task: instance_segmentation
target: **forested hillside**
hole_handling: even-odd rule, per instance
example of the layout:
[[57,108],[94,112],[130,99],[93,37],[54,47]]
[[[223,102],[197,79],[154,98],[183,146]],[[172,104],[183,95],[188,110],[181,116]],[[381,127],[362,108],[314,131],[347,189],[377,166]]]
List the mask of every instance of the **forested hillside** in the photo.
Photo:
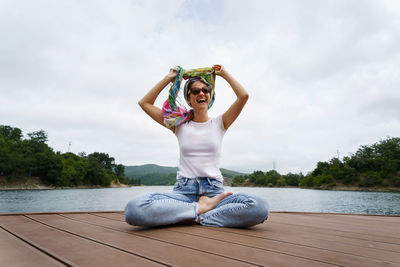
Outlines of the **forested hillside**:
[[176,173],[178,169],[177,167],[171,167],[161,166],[154,164],[144,164],[146,165],[130,166],[125,166],[125,175],[128,177],[132,177],[150,174],[159,173],[164,173],[162,174],[171,173]]
[[[116,163],[114,158],[105,153],[95,152],[88,155],[81,153],[77,155],[70,152],[66,153],[54,152],[52,148],[47,145],[47,133],[43,130],[30,133],[24,138],[21,130],[10,126],[0,125],[0,186],[22,178],[26,180],[31,178],[39,179],[44,183],[52,186],[69,187],[85,185],[108,186],[112,183],[117,184],[121,183],[125,184],[129,183],[135,185],[171,185],[175,183],[177,167],[167,167],[150,164],[139,166],[125,166]],[[220,169],[226,181],[234,186],[273,186],[283,187],[287,186],[313,188],[332,188],[343,186],[350,186],[363,188],[376,187],[389,188],[400,187],[400,138],[388,138],[372,145],[361,146],[355,153],[340,159],[335,157],[328,161],[318,162],[316,168],[307,175],[290,173],[282,175],[273,169],[267,172],[255,171],[248,175],[224,169]]]
[[232,182],[233,186],[245,185],[250,186],[276,186],[280,187],[289,186],[313,188],[326,188],[340,186],[353,186],[365,188],[372,187],[400,187],[400,138],[389,138],[369,146],[365,145],[360,147],[357,152],[341,159],[335,157],[326,162],[318,162],[316,168],[305,176],[301,173],[297,174],[290,173],[285,175],[280,175],[276,170],[271,170],[265,173],[261,171],[256,171],[249,175],[239,176],[235,177]]
[[88,155],[81,153],[78,155],[70,152],[66,153],[54,152],[52,148],[47,145],[47,134],[44,130],[28,133],[28,138],[24,139],[21,129],[3,125],[0,125],[0,176],[2,183],[10,183],[21,178],[28,179],[31,177],[39,178],[45,184],[54,186],[69,187],[84,185],[88,185],[109,186],[112,182],[117,183],[128,183],[124,173],[124,166],[121,164],[116,164],[114,158],[105,153],[94,152]]
[[[125,173],[129,180],[131,184],[156,185],[173,185],[176,181],[176,175],[178,168],[176,167],[169,167],[161,166],[153,164],[144,164],[146,165],[132,166],[125,166]],[[230,183],[232,178],[238,175],[244,175],[241,173],[221,168],[221,172],[224,178],[225,182]]]

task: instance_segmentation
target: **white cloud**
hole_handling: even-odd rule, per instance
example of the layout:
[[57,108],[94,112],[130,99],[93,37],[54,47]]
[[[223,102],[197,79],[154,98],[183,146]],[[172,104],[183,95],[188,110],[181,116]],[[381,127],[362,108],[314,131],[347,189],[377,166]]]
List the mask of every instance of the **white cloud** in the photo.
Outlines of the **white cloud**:
[[[2,37],[0,48],[0,123],[20,128],[26,133],[44,128],[49,134],[49,144],[57,150],[66,151],[70,140],[72,152],[107,152],[123,164],[132,165],[152,162],[163,165],[176,165],[178,161],[177,141],[173,134],[151,120],[137,105],[138,100],[175,65],[191,68],[221,63],[246,87],[250,94],[250,100],[239,118],[226,134],[223,150],[222,166],[240,171],[269,170],[274,160],[279,172],[309,172],[321,160],[329,160],[339,149],[341,157],[354,151],[361,145],[373,143],[389,136],[399,136],[400,62],[400,9],[397,1],[249,1],[244,5],[242,1],[153,1],[69,1],[64,3],[48,1],[0,1],[0,30]],[[225,111],[234,100],[234,94],[226,82],[218,77],[216,102],[209,114],[214,116]],[[165,89],[155,103],[160,107],[167,96]]]

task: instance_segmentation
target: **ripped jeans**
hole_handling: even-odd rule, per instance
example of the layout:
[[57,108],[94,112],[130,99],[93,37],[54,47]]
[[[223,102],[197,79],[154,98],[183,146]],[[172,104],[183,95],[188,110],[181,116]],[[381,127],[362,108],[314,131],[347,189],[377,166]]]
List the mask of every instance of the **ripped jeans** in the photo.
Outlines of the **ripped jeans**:
[[176,182],[172,193],[156,193],[148,194],[136,197],[128,202],[125,208],[125,218],[127,223],[138,226],[157,226],[173,224],[185,221],[193,221],[205,226],[230,227],[249,227],[264,222],[267,218],[269,214],[269,210],[268,203],[262,198],[254,195],[238,193],[228,196],[218,203],[214,209],[197,216],[198,201],[201,196],[213,197],[224,192],[222,182],[215,179],[202,177],[193,179],[187,178],[181,178]]

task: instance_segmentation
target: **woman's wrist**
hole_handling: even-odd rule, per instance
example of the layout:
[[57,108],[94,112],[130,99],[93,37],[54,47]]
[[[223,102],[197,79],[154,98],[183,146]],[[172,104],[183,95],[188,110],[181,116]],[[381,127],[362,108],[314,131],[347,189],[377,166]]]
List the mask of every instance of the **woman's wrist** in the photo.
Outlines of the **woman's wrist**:
[[171,69],[171,70],[164,78],[164,80],[169,82],[173,82],[176,77],[177,73],[176,71]]
[[222,72],[218,75],[226,80],[230,78],[232,76],[228,73],[230,72],[224,71]]
[[175,77],[168,74],[163,78],[163,81],[167,83],[167,84],[174,81]]

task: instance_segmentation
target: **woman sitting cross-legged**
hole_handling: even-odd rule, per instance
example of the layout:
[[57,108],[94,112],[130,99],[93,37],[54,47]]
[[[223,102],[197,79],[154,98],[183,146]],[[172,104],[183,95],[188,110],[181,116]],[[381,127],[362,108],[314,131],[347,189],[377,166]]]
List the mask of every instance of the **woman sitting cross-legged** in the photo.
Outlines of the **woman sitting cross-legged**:
[[[139,196],[128,202],[125,209],[125,217],[128,224],[140,226],[154,226],[167,225],[187,221],[191,221],[206,226],[231,227],[249,227],[263,222],[268,218],[269,210],[266,200],[256,195],[228,192],[224,192],[223,185],[223,177],[219,168],[222,141],[226,132],[239,115],[248,99],[248,94],[242,85],[229,74],[222,65],[215,65],[211,68],[204,68],[185,71],[179,67],[172,70],[145,95],[138,103],[150,117],[173,132],[178,140],[180,152],[179,168],[177,174],[177,180],[172,193],[155,193]],[[215,96],[215,75],[222,77],[229,83],[237,98],[225,113],[214,118],[208,117],[208,110],[214,102]],[[179,90],[182,78],[187,79],[183,92],[186,101],[192,109],[188,112],[180,107],[176,106],[174,98]],[[174,82],[169,100],[163,106],[163,110],[153,105],[160,93],[170,82]]]

